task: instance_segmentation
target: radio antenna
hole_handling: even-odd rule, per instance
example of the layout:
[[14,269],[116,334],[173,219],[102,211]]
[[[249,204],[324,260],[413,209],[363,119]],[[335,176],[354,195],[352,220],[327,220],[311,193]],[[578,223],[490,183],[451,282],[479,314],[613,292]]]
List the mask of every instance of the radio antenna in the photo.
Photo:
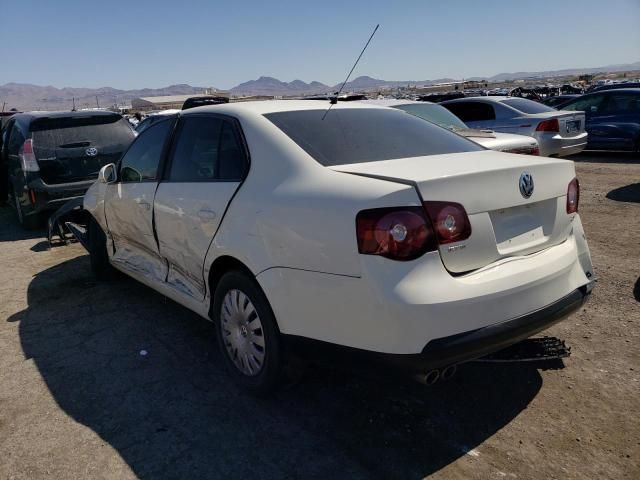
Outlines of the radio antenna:
[[369,45],[373,37],[379,28],[379,24],[377,24],[369,38],[364,47],[357,58],[354,64],[340,88],[335,97],[330,98],[330,105],[323,115],[322,120],[323,120],[331,109],[333,105],[337,103],[340,94],[344,88],[350,77],[357,65],[365,51]]

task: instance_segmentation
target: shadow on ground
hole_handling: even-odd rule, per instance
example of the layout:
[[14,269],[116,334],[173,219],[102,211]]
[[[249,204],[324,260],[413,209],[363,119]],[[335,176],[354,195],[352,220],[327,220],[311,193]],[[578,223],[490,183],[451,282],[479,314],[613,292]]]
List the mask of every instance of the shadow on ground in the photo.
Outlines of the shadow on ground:
[[570,159],[568,160],[601,163],[621,163],[625,164],[632,163],[640,163],[640,152],[628,152],[606,151],[584,151],[580,153],[566,158]]
[[41,229],[35,230],[26,230],[21,227],[17,219],[14,209],[9,205],[5,204],[0,207],[0,242],[11,241],[15,241],[31,239],[42,237],[46,238],[46,233],[44,223]]
[[634,286],[633,293],[634,297],[636,301],[640,302],[640,276],[636,281]]
[[451,382],[429,388],[406,381],[381,382],[327,369],[311,368],[302,382],[285,386],[273,398],[258,400],[239,392],[226,376],[215,346],[213,330],[208,322],[138,283],[125,278],[109,283],[96,283],[90,273],[86,255],[57,265],[35,276],[28,288],[28,308],[8,320],[20,323],[19,330],[25,356],[34,361],[58,405],[76,421],[87,426],[115,448],[139,478],[393,478],[419,478],[441,469],[483,442],[519,414],[535,396],[542,385],[538,371],[530,367],[466,365]]
[[607,193],[606,198],[612,200],[621,202],[625,202],[640,203],[640,183],[636,183],[614,189]]

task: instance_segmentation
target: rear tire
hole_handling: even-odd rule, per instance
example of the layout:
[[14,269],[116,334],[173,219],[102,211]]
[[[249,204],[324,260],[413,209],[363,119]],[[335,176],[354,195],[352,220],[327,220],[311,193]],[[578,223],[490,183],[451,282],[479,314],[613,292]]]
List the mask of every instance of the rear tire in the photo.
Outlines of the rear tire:
[[34,230],[38,229],[41,225],[41,217],[38,213],[26,216],[23,211],[17,194],[14,188],[13,193],[13,200],[16,213],[19,222],[22,227],[26,230]]
[[91,218],[88,224],[89,253],[91,266],[91,270],[98,279],[103,280],[108,280],[113,278],[114,274],[114,268],[110,265],[107,249],[106,235],[95,219]]
[[211,314],[216,330],[218,342],[226,367],[235,382],[242,388],[254,395],[265,395],[274,390],[281,376],[283,365],[280,335],[273,312],[266,297],[255,280],[243,271],[234,270],[224,274],[220,280],[214,294]]

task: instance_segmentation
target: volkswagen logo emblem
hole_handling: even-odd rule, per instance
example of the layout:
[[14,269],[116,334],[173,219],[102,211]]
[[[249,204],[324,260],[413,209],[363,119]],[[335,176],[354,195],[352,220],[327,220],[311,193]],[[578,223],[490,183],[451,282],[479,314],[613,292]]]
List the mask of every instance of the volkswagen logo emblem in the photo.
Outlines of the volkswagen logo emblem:
[[532,175],[528,172],[523,172],[520,177],[519,182],[519,188],[521,195],[525,198],[530,198],[534,190],[534,183]]
[[91,157],[95,157],[98,153],[98,152],[97,148],[93,147],[90,147],[85,150],[86,155]]

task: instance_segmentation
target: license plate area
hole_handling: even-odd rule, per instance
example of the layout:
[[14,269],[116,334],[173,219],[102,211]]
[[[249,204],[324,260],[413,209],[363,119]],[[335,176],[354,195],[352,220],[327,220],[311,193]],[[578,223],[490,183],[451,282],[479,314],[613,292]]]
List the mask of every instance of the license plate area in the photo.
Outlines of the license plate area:
[[490,212],[490,216],[496,240],[496,245],[500,254],[506,255],[547,242],[552,234],[555,221],[556,198],[525,205],[497,210]]
[[573,120],[569,121],[566,121],[566,132],[569,133],[574,133],[579,131],[581,123],[580,120]]

